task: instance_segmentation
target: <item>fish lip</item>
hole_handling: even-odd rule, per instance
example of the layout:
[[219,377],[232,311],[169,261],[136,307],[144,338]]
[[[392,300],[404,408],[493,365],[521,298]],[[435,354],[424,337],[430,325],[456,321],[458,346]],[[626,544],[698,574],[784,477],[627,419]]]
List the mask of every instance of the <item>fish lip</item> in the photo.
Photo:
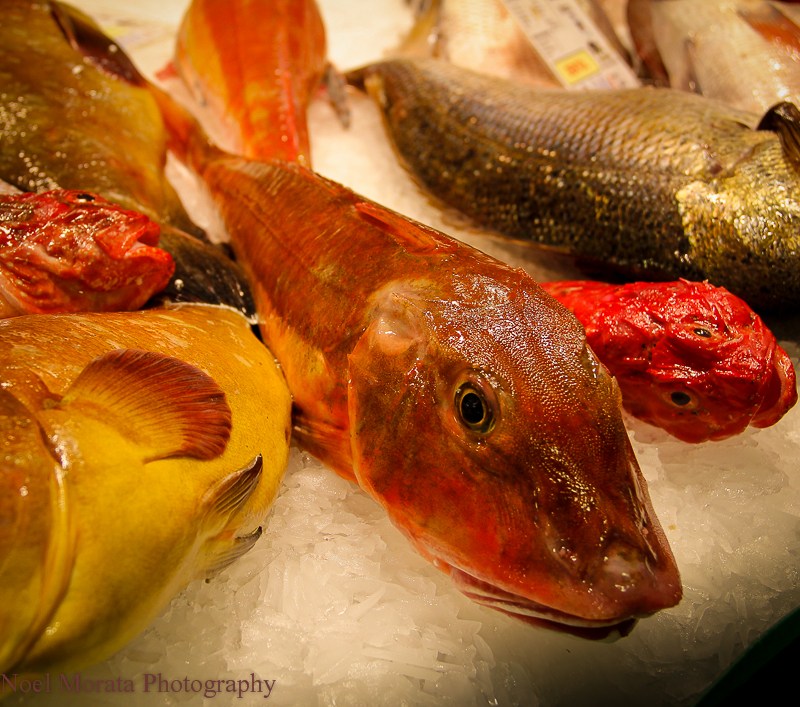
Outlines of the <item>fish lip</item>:
[[590,618],[567,613],[525,597],[506,591],[459,568],[437,560],[436,565],[448,573],[460,591],[471,600],[525,622],[593,639],[603,639],[616,632],[621,636],[628,635],[640,616],[632,616],[601,618]]
[[796,379],[793,365],[788,355],[781,347],[776,345],[772,358],[771,373],[762,388],[763,400],[750,421],[750,425],[757,428],[766,428],[776,423],[794,406],[798,399]]

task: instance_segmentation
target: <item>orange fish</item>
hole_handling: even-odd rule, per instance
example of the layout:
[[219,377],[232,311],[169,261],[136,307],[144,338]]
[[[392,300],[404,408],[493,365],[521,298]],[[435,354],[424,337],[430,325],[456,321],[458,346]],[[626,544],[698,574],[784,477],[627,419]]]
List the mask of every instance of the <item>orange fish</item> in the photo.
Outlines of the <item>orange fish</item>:
[[[236,252],[253,285],[263,339],[279,361],[293,395],[295,440],[377,500],[421,553],[449,575],[461,590],[477,601],[523,619],[594,635],[628,629],[635,619],[679,602],[682,588],[673,556],[656,518],[622,420],[619,387],[589,349],[580,323],[523,272],[368,200],[298,164],[305,153],[299,146],[279,154],[296,162],[236,157],[214,146],[192,118],[163,93],[154,89],[173,135],[173,150],[202,177],[216,201]],[[252,122],[247,101],[250,87],[272,80],[278,68],[301,78],[302,95],[282,98],[274,124],[281,125],[282,105],[306,104],[324,61],[325,47],[316,29],[320,22],[313,2],[199,0],[190,5],[181,32],[176,67],[193,67],[188,85],[202,106],[224,106],[230,114]],[[289,32],[294,38],[275,59],[280,67],[249,59],[252,42]],[[273,124],[258,122],[247,140],[252,150],[267,143]],[[236,31],[214,32],[198,30],[238,20]]]

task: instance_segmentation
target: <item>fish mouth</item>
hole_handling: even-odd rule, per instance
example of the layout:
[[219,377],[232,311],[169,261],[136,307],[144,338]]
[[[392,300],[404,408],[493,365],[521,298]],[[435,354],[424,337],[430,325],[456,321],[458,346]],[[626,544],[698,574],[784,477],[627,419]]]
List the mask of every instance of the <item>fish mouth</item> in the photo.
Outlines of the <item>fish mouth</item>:
[[546,628],[592,640],[612,639],[626,636],[631,632],[639,617],[588,618],[568,613],[502,589],[451,565],[437,560],[436,565],[447,573],[461,592],[470,599],[484,606],[498,611],[529,624]]
[[776,346],[774,350],[770,374],[762,387],[762,401],[750,422],[753,427],[760,428],[768,427],[779,421],[788,410],[794,406],[798,398],[795,372],[790,357],[782,347]]

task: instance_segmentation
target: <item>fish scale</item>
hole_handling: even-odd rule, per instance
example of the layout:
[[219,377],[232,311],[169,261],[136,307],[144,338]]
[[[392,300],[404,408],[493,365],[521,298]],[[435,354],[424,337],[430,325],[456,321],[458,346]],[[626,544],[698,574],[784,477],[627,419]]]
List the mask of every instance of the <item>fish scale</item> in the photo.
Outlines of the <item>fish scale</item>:
[[[166,93],[153,87],[172,137],[171,149],[203,179],[220,211],[233,246],[253,285],[263,341],[277,357],[292,392],[295,440],[374,498],[423,556],[449,575],[460,589],[477,600],[527,621],[597,637],[628,630],[636,618],[675,604],[681,597],[680,579],[669,546],[655,516],[621,416],[618,386],[588,348],[580,323],[525,273],[365,198],[295,162],[230,155],[213,144],[195,119]],[[244,43],[225,44],[238,33],[214,34],[217,46],[189,40],[230,16],[228,0],[194,0],[183,19],[175,61],[198,105],[223,106],[242,124],[248,123],[247,85],[275,80],[274,67],[251,59]],[[281,65],[302,76],[317,75],[322,62],[308,59],[325,48],[306,27],[317,12],[314,3],[239,0],[249,9],[249,24],[260,36],[290,31],[305,49],[286,43]],[[261,122],[247,140],[268,145],[272,123]],[[310,82],[297,81],[303,106],[311,100]],[[220,60],[229,70],[217,72]]]
[[376,63],[348,73],[348,81],[365,88],[376,100],[401,159],[420,184],[440,201],[463,212],[478,224],[508,236],[567,253],[598,268],[646,279],[705,279],[724,287],[759,309],[787,308],[800,301],[800,185],[791,146],[778,133],[797,134],[793,116],[782,115],[775,120],[778,132],[750,128],[759,121],[753,116],[699,96],[674,90],[646,88],[576,92],[539,90],[481,75],[435,59],[397,59]]

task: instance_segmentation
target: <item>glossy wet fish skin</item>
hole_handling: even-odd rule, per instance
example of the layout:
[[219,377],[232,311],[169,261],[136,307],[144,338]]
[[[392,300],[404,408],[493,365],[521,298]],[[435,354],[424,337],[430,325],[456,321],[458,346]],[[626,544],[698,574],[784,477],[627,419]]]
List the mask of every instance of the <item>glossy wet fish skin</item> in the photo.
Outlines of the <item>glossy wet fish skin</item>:
[[[417,548],[474,599],[529,621],[604,633],[678,601],[682,591],[672,555],[653,512],[621,418],[618,388],[589,350],[578,322],[523,273],[359,196],[295,163],[249,160],[217,150],[190,117],[161,92],[156,92],[174,135],[173,150],[200,175],[213,194],[239,258],[253,282],[263,339],[279,360],[293,394],[295,440],[341,474],[354,480],[380,503]],[[195,63],[195,76],[202,78],[209,47],[183,60]],[[216,47],[216,55],[237,59],[230,47]],[[264,28],[271,16],[269,3],[260,4]]]
[[170,254],[157,247],[161,228],[144,214],[126,209],[88,192],[69,190],[52,190],[47,192],[0,195],[0,318],[22,314],[86,311],[113,311],[138,309],[154,294],[164,289],[174,272],[174,263]]
[[591,92],[539,91],[482,76],[435,60],[382,61],[349,74],[350,81],[367,87],[386,118],[387,130],[409,170],[430,194],[487,228],[569,254],[600,269],[613,270],[638,279],[705,279],[738,295],[758,310],[787,308],[800,301],[800,208],[797,170],[776,132],[748,128],[759,121],[753,116],[683,91],[649,88]]
[[[135,312],[21,316],[0,322],[0,428],[4,430],[0,477],[3,514],[13,522],[0,539],[4,602],[0,610],[0,671],[23,673],[79,669],[110,655],[143,629],[177,592],[193,579],[213,574],[248,549],[257,538],[285,468],[290,430],[290,396],[274,358],[253,335],[245,317],[227,308],[202,305],[175,305],[168,308]],[[125,389],[123,382],[138,379],[138,384]],[[175,435],[179,445],[163,444]]]
[[739,298],[706,282],[678,281],[660,283],[640,282],[621,285],[592,281],[571,281],[543,283],[543,288],[575,313],[584,326],[590,346],[621,386],[624,407],[634,416],[662,428],[679,439],[693,443],[724,439],[742,432],[749,426],[763,428],[777,423],[797,402],[796,374],[791,360],[762,319]]
[[643,61],[657,79],[675,88],[697,92],[724,102],[741,110],[761,114],[780,101],[800,101],[800,28],[792,18],[790,4],[760,0],[704,0],[689,2],[682,0],[632,0],[628,6],[631,34],[638,47],[652,47],[653,51],[644,53]]
[[125,53],[85,15],[65,4],[25,0],[9,0],[3,4],[3,24],[0,28],[0,178],[24,191],[39,192],[60,187],[98,193],[121,206],[144,213],[162,226],[162,245],[173,256],[175,273],[160,298],[230,305],[253,318],[252,296],[239,268],[215,245],[207,242],[203,231],[191,221],[164,172],[167,154],[165,129],[157,105],[147,89],[147,83]]
[[142,211],[159,223],[167,223],[191,231],[192,224],[163,172],[166,156],[164,131],[157,106],[144,87],[97,67],[75,43],[89,39],[64,34],[96,31],[91,41],[102,43],[102,33],[88,17],[61,3],[26,0],[4,0],[4,20],[0,32],[0,172],[0,177],[24,191],[42,191],[60,187],[91,191],[131,209]]
[[[314,3],[292,0],[273,0],[271,9],[273,30],[268,41],[264,41],[264,25],[254,20],[262,0],[207,0],[194,4],[191,12],[186,13],[179,29],[174,64],[183,81],[190,86],[208,121],[216,121],[208,130],[218,143],[233,153],[256,159],[275,158],[310,165],[310,143],[305,111],[312,95],[320,89],[327,62],[325,33],[320,12]],[[207,46],[245,46],[248,59],[234,76],[229,73],[222,55],[212,52],[205,59],[203,77],[197,76],[195,65],[183,58],[193,53],[206,51]],[[260,80],[263,66],[278,67],[269,81]],[[268,134],[258,130],[263,123],[273,126]],[[285,58],[291,56],[293,64],[290,70]]]

